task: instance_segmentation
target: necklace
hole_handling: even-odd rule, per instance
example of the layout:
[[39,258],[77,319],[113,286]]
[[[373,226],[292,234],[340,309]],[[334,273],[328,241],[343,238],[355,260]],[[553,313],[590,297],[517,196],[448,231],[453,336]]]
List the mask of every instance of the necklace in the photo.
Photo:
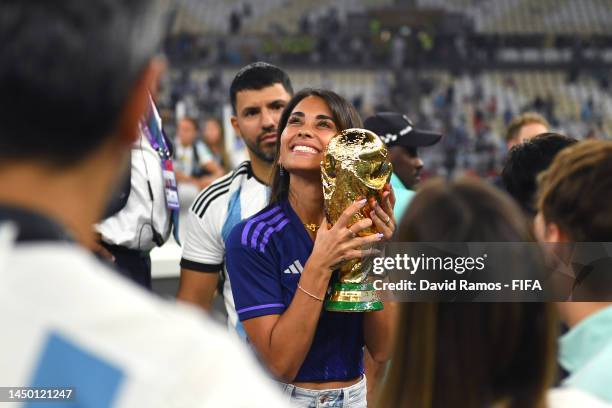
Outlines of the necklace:
[[308,230],[314,233],[316,233],[319,228],[319,225],[314,223],[303,223],[304,227]]

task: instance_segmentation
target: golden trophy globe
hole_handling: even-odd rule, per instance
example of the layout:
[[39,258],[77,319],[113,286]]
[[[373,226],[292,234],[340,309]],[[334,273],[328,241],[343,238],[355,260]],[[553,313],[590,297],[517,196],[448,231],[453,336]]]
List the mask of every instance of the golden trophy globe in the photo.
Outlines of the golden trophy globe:
[[[356,200],[367,198],[368,204],[352,217],[348,226],[368,216],[372,210],[368,202],[372,197],[381,202],[383,188],[390,178],[392,170],[386,146],[376,134],[368,130],[354,128],[345,130],[333,137],[327,146],[321,166],[326,219],[330,226],[336,222],[344,210]],[[325,303],[325,310],[343,312],[358,312],[382,310],[383,306],[369,278],[369,272],[372,267],[372,258],[367,258],[349,260],[337,265],[336,277]],[[373,226],[360,232],[360,237],[377,233],[377,229]]]

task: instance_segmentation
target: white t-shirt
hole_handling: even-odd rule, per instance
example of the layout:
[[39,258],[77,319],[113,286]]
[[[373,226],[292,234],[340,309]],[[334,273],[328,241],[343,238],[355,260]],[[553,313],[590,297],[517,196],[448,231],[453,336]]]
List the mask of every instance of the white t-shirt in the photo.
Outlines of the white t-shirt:
[[243,345],[192,307],[172,304],[152,296],[110,270],[87,252],[73,244],[64,242],[21,243],[8,251],[0,248],[0,311],[2,318],[2,346],[0,350],[0,385],[14,387],[74,387],[79,406],[105,406],[118,408],[229,407],[286,407],[280,393],[258,366]]
[[226,309],[228,314],[228,325],[231,330],[235,330],[242,339],[246,338],[245,332],[236,314],[230,281],[224,266],[225,254],[225,242],[232,228],[242,220],[255,214],[266,206],[268,199],[268,187],[253,176],[250,160],[239,165],[236,169],[225,176],[217,180],[199,194],[194,201],[189,211],[185,225],[185,236],[181,263],[181,267],[205,273],[215,272],[223,270],[225,281],[223,291]]
[[195,164],[194,149],[197,149],[198,161],[198,167],[203,165],[215,159],[208,148],[202,141],[199,140],[194,142],[194,145],[183,146],[180,142],[176,143],[174,159],[174,167],[176,171],[179,171],[189,176],[193,176],[193,171]]

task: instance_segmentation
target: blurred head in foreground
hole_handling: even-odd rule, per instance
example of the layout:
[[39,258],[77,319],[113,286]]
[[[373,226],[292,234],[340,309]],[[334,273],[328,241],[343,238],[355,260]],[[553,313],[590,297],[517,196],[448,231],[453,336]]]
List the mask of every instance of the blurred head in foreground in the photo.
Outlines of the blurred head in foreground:
[[[594,242],[612,242],[612,154],[612,141],[590,140],[577,143],[558,154],[548,169],[539,176],[537,207],[538,212],[534,224],[535,233],[539,241],[553,243]],[[580,292],[590,294],[587,298],[579,300],[610,300],[610,255],[602,255],[598,265],[597,261],[590,265],[591,269],[589,273],[579,273],[575,268],[577,288]],[[610,302],[584,302],[558,303],[562,319],[569,325],[573,326],[600,309],[610,306]]]
[[[412,303],[401,303],[397,337],[387,382],[381,394],[381,407],[412,407],[425,408],[494,406],[498,403],[505,407],[543,407],[545,391],[552,384],[554,373],[555,334],[556,320],[552,306],[544,303]],[[400,226],[398,236],[398,241],[445,242],[475,242],[530,241],[530,233],[519,208],[506,195],[479,181],[465,179],[449,183],[439,180],[426,183],[411,204]]]
[[69,0],[49,2],[40,0],[28,1],[8,0],[0,3],[0,72],[0,161],[0,178],[5,186],[2,200],[37,209],[58,219],[78,237],[98,219],[106,205],[109,194],[125,164],[132,144],[138,136],[138,122],[148,110],[150,90],[155,84],[164,64],[155,58],[161,36],[161,15],[155,0],[103,0],[92,2]]

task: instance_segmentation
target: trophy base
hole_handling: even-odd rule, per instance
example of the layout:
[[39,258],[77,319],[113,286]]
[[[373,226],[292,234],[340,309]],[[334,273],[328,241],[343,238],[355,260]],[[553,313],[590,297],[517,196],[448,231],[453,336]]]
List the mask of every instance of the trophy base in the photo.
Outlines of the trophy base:
[[372,283],[335,283],[331,294],[324,304],[327,311],[342,312],[363,312],[383,310],[383,304],[379,299]]

